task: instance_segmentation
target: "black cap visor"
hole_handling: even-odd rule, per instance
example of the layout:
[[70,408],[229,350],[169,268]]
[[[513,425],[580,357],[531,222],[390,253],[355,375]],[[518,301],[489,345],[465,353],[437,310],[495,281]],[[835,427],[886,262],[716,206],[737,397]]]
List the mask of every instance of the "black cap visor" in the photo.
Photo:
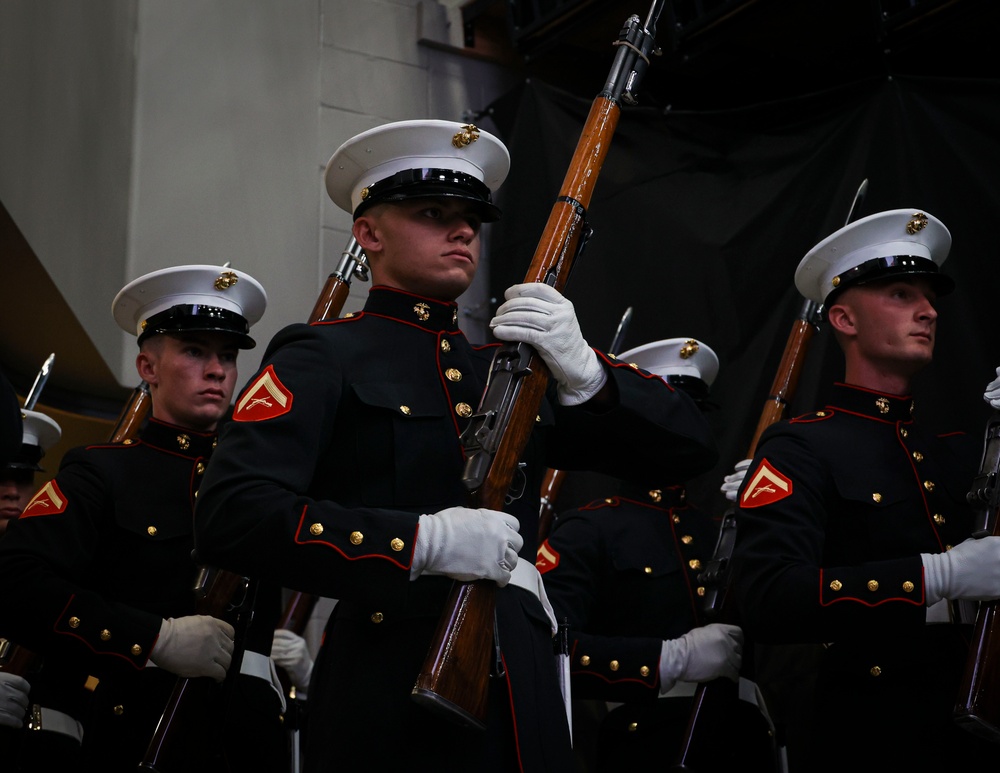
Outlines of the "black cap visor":
[[362,201],[354,211],[355,220],[374,204],[416,198],[440,197],[461,199],[475,204],[483,222],[493,222],[500,219],[501,210],[493,204],[490,190],[482,181],[471,175],[457,171],[440,169],[411,169],[402,171],[370,185],[362,192]]
[[174,306],[145,320],[143,326],[143,331],[138,338],[139,345],[151,335],[161,333],[213,332],[232,334],[236,339],[238,348],[250,349],[255,347],[256,343],[249,335],[249,324],[243,316],[235,312],[217,307],[198,304],[187,304]]
[[899,277],[921,277],[927,279],[939,297],[953,292],[955,284],[952,278],[942,273],[938,265],[933,260],[922,257],[899,255],[871,259],[841,274],[838,285],[826,297],[824,305],[829,307],[842,292],[850,287],[868,284],[881,280],[887,280]]

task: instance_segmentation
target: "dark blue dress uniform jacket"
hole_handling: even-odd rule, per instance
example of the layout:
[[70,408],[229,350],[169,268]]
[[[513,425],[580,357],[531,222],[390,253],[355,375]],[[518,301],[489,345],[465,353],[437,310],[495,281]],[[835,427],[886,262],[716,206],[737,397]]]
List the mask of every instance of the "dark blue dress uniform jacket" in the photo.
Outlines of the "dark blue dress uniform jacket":
[[[409,770],[515,770],[518,761],[505,758],[498,716],[484,733],[460,729],[412,702],[410,695],[452,582],[444,577],[409,578],[419,515],[468,502],[462,479],[464,460],[459,436],[482,396],[494,347],[472,347],[457,326],[457,306],[374,286],[362,313],[335,322],[291,325],[276,336],[264,356],[262,367],[238,400],[200,494],[196,516],[197,547],[211,562],[246,574],[267,577],[287,587],[340,600],[330,620],[310,688],[306,752],[306,770],[346,769],[404,755]],[[597,467],[618,475],[630,470],[660,471],[666,464],[687,474],[710,468],[717,457],[709,427],[688,398],[658,378],[603,357],[616,405],[601,414],[544,400],[516,487],[522,494],[507,509],[518,517],[524,542],[521,559],[534,562],[540,487],[545,468]],[[526,770],[563,770],[569,763],[567,727],[558,689],[549,627],[538,600],[520,588],[508,587],[497,592],[497,631],[512,700],[502,713],[514,715],[519,762]]]
[[[745,633],[763,644],[814,643],[820,645],[815,691],[804,703],[811,710],[802,739],[816,743],[807,769],[904,769],[909,761],[921,769],[962,769],[964,754],[975,756],[979,741],[953,724],[951,716],[967,648],[969,625],[927,623],[921,553],[940,553],[970,536],[974,515],[965,498],[978,467],[979,445],[966,434],[931,436],[914,421],[912,399],[838,384],[831,403],[822,410],[773,425],[764,433],[740,490],[733,584]],[[788,738],[790,752],[798,739]]]
[[[93,675],[98,680],[88,715],[79,718],[84,722],[84,756],[91,769],[134,772],[144,753],[177,676],[146,664],[164,618],[196,614],[194,586],[198,566],[193,561],[193,511],[197,490],[217,437],[150,419],[135,442],[73,449],[65,455],[57,475],[36,494],[0,544],[0,580],[6,590],[0,597],[0,620],[11,638],[45,657],[46,667]],[[270,707],[271,742],[285,744],[280,725],[280,700],[262,680],[247,677],[267,688],[260,699]],[[263,631],[249,647],[269,654],[271,631]],[[266,732],[260,731],[258,757],[264,755]]]
[[705,513],[687,503],[684,486],[640,487],[629,485],[620,495],[595,501],[583,507],[560,513],[548,538],[539,549],[536,562],[558,620],[567,619],[570,626],[571,675],[574,698],[595,698],[619,702],[657,698],[660,683],[658,666],[662,641],[680,636],[702,622],[702,602],[698,594],[698,574],[712,555],[719,524]]

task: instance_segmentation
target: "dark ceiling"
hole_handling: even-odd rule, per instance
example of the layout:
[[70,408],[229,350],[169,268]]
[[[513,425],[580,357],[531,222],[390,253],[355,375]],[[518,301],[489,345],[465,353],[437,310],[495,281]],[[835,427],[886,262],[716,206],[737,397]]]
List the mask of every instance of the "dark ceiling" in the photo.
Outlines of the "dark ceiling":
[[[663,0],[655,38],[663,54],[652,60],[640,90],[643,105],[677,109],[724,109],[811,93],[864,78],[897,75],[960,77],[993,77],[997,75],[996,32],[1000,18],[1000,3],[992,0],[696,0]],[[584,97],[595,97],[609,71],[618,32],[633,13],[646,21],[654,4],[647,0],[475,0],[463,6],[467,44],[478,46],[484,36],[529,75]]]

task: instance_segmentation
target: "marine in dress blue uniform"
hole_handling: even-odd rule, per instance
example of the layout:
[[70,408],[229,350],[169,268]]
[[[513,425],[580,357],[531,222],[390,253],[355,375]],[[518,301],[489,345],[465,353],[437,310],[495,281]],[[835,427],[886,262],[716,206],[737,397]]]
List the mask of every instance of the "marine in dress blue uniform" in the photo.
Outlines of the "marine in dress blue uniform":
[[[970,536],[973,514],[965,498],[978,465],[979,443],[964,434],[931,435],[918,424],[919,410],[911,396],[852,382],[834,384],[829,403],[817,411],[775,424],[763,434],[739,491],[733,587],[747,635],[764,645],[809,645],[814,671],[799,674],[789,713],[788,749],[793,771],[914,769],[931,770],[969,770],[995,756],[995,749],[954,724],[952,714],[971,632],[946,599],[931,606],[922,556],[943,553]],[[896,281],[924,283],[939,295],[951,291],[952,281],[938,269],[950,250],[951,236],[942,223],[923,211],[904,209],[879,213],[852,223],[818,244],[801,260],[795,283],[803,295],[825,305],[828,315],[853,287],[893,288]],[[933,311],[925,306],[918,314],[922,337],[933,339]],[[767,668],[771,678],[781,671],[780,661]]]
[[[198,431],[157,419],[155,393],[153,413],[135,439],[74,449],[66,453],[57,475],[37,492],[0,546],[0,579],[8,590],[0,601],[0,615],[14,638],[44,656],[45,669],[68,676],[89,675],[87,689],[93,691],[84,721],[82,770],[135,771],[178,676],[153,664],[164,621],[196,614],[194,587],[198,567],[193,558],[193,511],[198,489],[218,437],[214,431]],[[262,287],[249,275],[223,266],[196,265],[167,268],[141,277],[122,289],[113,305],[117,322],[141,341],[155,335],[220,334],[242,349],[255,345],[248,328],[263,314],[266,297]],[[271,731],[246,719],[261,702],[257,698],[235,705],[241,727],[233,728],[231,716],[220,717],[215,737],[201,746],[186,738],[181,743],[193,744],[192,769],[219,769],[224,739],[250,744],[245,733],[255,731],[254,752],[259,760],[275,759],[274,743],[284,743],[280,723],[280,698],[269,686]],[[271,631],[263,631],[246,646],[269,652]]]
[[[574,726],[575,748],[588,750],[587,769],[607,772],[660,759],[670,763],[680,748],[681,735],[691,714],[695,683],[683,681],[662,693],[659,663],[664,640],[675,639],[706,623],[700,573],[713,554],[720,522],[688,500],[684,479],[663,472],[656,480],[630,477],[622,482],[618,494],[560,513],[547,540],[539,548],[536,561],[557,618],[569,620],[570,668],[574,700],[583,699],[591,712],[580,711],[581,727]],[[690,395],[703,411],[720,364],[714,352],[706,343],[690,338],[674,338],[649,343],[619,355],[619,360],[659,376]],[[726,762],[772,759],[763,717],[750,717],[759,739],[754,750],[734,734],[729,745],[735,756]],[[584,724],[588,714],[598,717],[599,727]],[[605,701],[612,705],[610,712],[600,710]]]
[[[497,635],[502,659],[491,683],[486,732],[459,726],[413,702],[410,695],[453,582],[447,576],[410,576],[421,515],[465,503],[463,451],[459,437],[480,402],[495,345],[473,346],[457,326],[457,303],[375,283],[361,312],[337,321],[287,327],[271,341],[259,372],[243,390],[202,489],[197,510],[197,547],[216,564],[337,600],[311,677],[305,770],[355,769],[398,759],[408,770],[571,770],[568,726],[555,668],[551,622],[538,595],[511,584],[496,590]],[[711,467],[717,457],[709,427],[686,396],[661,380],[597,353],[615,400],[606,411],[560,405],[553,390],[542,404],[517,486],[520,495],[505,508],[520,521],[521,559],[533,564],[541,479],[546,466],[601,468],[615,475],[634,468],[654,476],[667,464],[688,475]],[[507,172],[506,148],[487,132],[445,121],[414,121],[385,125],[346,142],[328,163],[327,184],[335,203],[356,216],[375,203],[422,198],[471,202],[485,221],[500,216],[491,196]]]

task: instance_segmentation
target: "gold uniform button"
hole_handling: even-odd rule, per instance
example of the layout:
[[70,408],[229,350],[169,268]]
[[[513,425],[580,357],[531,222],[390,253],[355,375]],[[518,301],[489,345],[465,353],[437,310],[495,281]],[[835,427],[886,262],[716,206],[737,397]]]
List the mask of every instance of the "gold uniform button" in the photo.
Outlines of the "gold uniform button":
[[363,533],[359,531],[353,531],[349,536],[349,541],[354,545],[361,545],[364,539]]
[[943,525],[946,521],[945,517],[939,513],[935,513],[933,516],[933,521],[938,525]]
[[699,586],[696,590],[696,594],[700,597],[704,597],[706,593],[706,588],[703,586]]
[[69,618],[68,623],[70,627],[75,629],[79,627],[81,623],[81,619],[75,616]]
[[881,493],[875,492],[872,494],[872,498],[874,502],[879,503],[882,501],[882,497]]
[[585,667],[590,665],[591,660],[588,655],[583,655],[580,659],[580,664]]
[[395,538],[390,541],[390,546],[392,550],[398,552],[402,550],[404,546],[403,540],[399,538]]
[[634,732],[636,731],[638,727],[638,723],[636,722],[630,722],[628,726],[628,732]]
[[686,545],[690,545],[693,541],[693,537],[690,535],[685,535],[681,537],[681,542]]
[[199,461],[196,466],[196,475],[200,475],[204,474],[205,469],[205,464]]
[[102,641],[107,641],[111,639],[111,634],[108,629],[104,629],[100,632],[99,636]]
[[662,501],[662,490],[652,490],[647,493],[651,501],[655,503],[658,503]]
[[913,592],[915,586],[913,582],[909,581],[904,581],[902,588],[904,592],[909,593]]
[[613,498],[605,498],[604,501],[605,503],[610,505],[615,503]]
[[833,580],[829,586],[833,591],[838,591],[842,589],[843,585],[841,581],[837,580]]
[[141,655],[143,651],[141,646],[137,644],[133,644],[130,649],[132,655],[137,656]]
[[318,536],[322,534],[324,530],[323,525],[319,523],[313,523],[309,528],[310,534],[314,536]]
[[447,353],[451,351],[451,346],[450,341],[446,339],[442,339],[440,344],[440,348],[442,352]]
[[650,673],[650,668],[647,666],[642,666],[640,669],[640,674],[644,677],[648,677]]
[[406,405],[399,405],[399,409],[402,414],[407,416],[411,415],[412,411],[410,407]]
[[873,666],[870,670],[870,674],[874,677],[880,676],[882,672],[880,666]]
[[900,432],[901,436],[905,438],[908,437],[908,430],[905,428],[900,428]]
[[932,481],[928,480],[923,483],[924,488],[929,492],[932,492],[935,488],[936,484]]
[[672,514],[672,522],[676,524],[680,522],[680,516],[676,514]]
[[615,672],[620,669],[619,668],[620,666],[619,661],[615,660],[613,660],[609,663],[609,667],[611,671]]
[[694,559],[688,562],[689,566],[692,570],[700,570],[702,567],[701,563],[699,559]]
[[824,417],[827,415],[825,411],[817,411],[815,415],[818,417]]
[[121,716],[124,712],[124,705],[119,704],[114,706],[112,712],[117,716]]
[[454,382],[458,382],[462,380],[462,373],[457,369],[453,368],[449,368],[445,371],[445,375],[447,379]]
[[924,455],[920,452],[915,450],[912,454],[914,460],[918,462],[922,462],[924,458]]
[[467,418],[472,415],[473,411],[470,405],[464,402],[459,402],[454,408],[460,417]]
[[867,587],[869,591],[874,592],[879,589],[879,585],[878,581],[874,580],[869,580],[867,583]]
[[126,439],[122,441],[124,445],[131,445],[133,442],[133,440],[131,439]]
[[648,566],[644,567],[643,571],[646,575],[650,575],[654,572],[653,571],[652,567]]
[[158,531],[156,527],[154,526],[150,526],[148,527],[147,528],[147,532],[149,536],[154,537],[157,535]]
[[185,434],[181,434],[176,437],[177,444],[180,450],[187,450],[190,446],[190,437]]
[[384,614],[380,612],[374,612],[370,617],[371,623],[378,624],[384,621]]

